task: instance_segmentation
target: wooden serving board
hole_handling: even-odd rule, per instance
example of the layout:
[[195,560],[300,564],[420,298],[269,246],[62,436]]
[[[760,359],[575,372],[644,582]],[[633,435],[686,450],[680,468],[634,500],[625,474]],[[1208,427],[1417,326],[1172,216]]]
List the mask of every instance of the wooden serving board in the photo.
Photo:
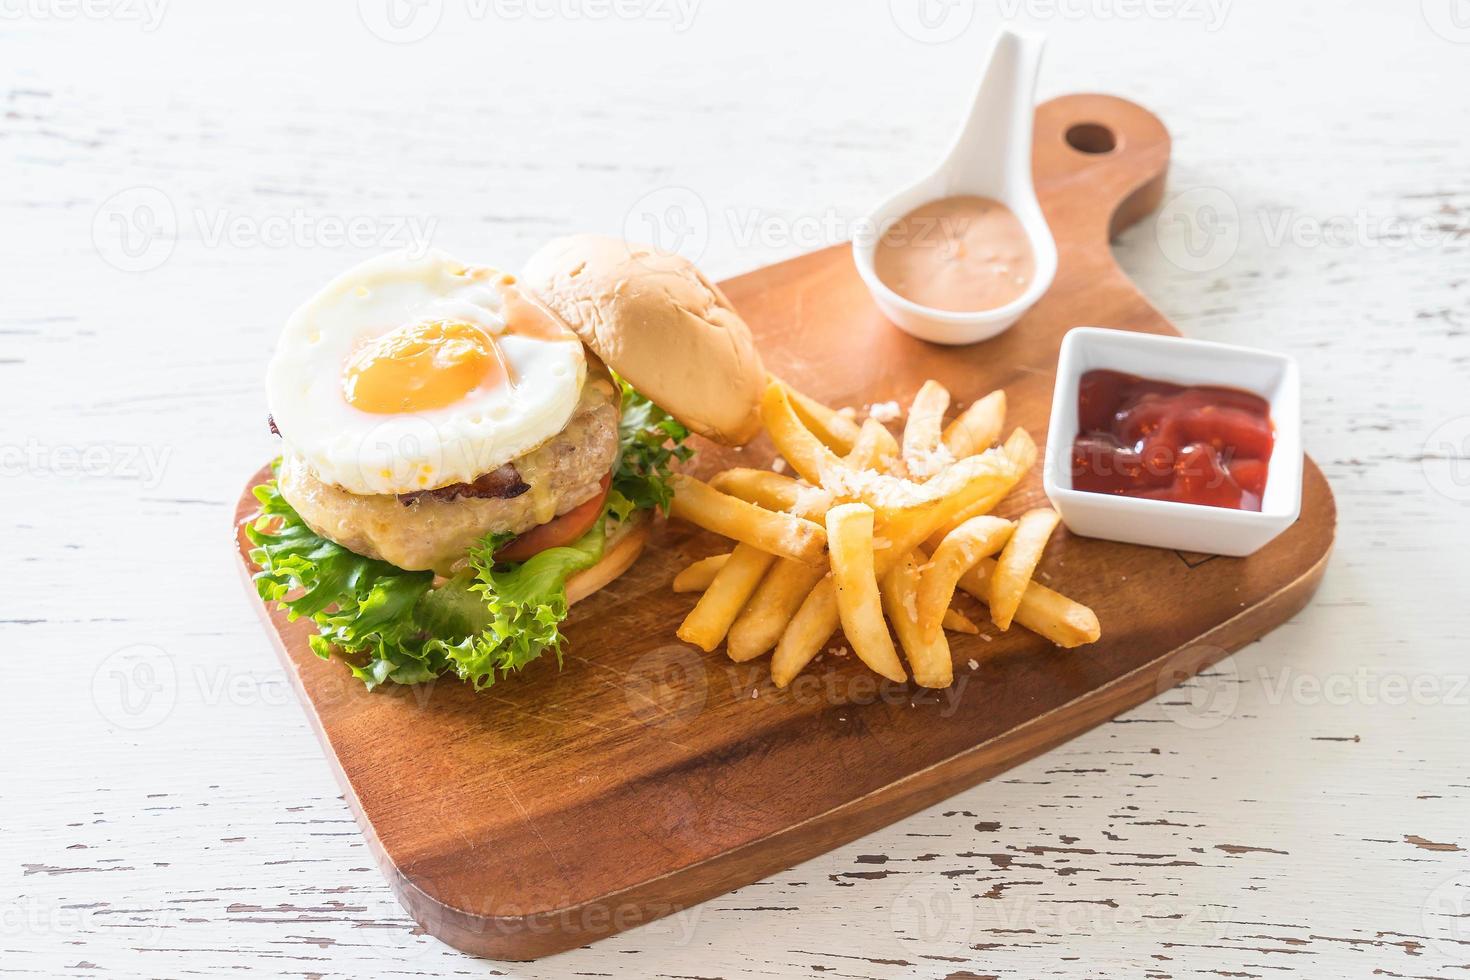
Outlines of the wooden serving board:
[[[1322,473],[1307,461],[1301,519],[1270,546],[1248,559],[1216,558],[1075,538],[1059,530],[1041,567],[1048,584],[1096,608],[1105,636],[1095,645],[1064,652],[1018,627],[990,639],[953,635],[958,683],[941,693],[882,682],[850,657],[824,656],[784,692],[771,686],[765,661],[738,665],[679,643],[674,631],[695,600],[668,588],[678,568],[729,545],[687,526],[661,525],[640,562],[613,585],[573,609],[564,667],[548,659],[478,695],[454,681],[367,694],[340,664],[321,661],[307,649],[311,625],[261,610],[385,874],[410,913],[427,931],[459,949],[498,958],[530,959],[573,947],[700,902],[861,836],[1014,766],[1164,691],[1282,622],[1306,603],[1318,584],[1333,540],[1336,508]],[[964,349],[917,342],[883,320],[858,278],[847,247],[835,247],[745,275],[722,285],[756,332],[770,369],[832,405],[909,400],[924,378],[937,378],[963,403],[1003,386],[1014,424],[1044,438],[1060,339],[1074,325],[1094,325],[1165,334],[1177,333],[1115,266],[1108,237],[1156,208],[1163,192],[1170,140],[1161,122],[1140,107],[1112,97],[1081,95],[1051,101],[1037,111],[1034,163],[1037,188],[1061,255],[1050,294],[998,339]],[[765,465],[773,455],[765,437],[738,453],[705,448],[693,468],[702,475],[731,464]],[[1043,503],[1038,468],[999,511],[1010,514]],[[255,508],[248,486],[237,511],[242,523]],[[251,572],[240,533],[242,570]]]

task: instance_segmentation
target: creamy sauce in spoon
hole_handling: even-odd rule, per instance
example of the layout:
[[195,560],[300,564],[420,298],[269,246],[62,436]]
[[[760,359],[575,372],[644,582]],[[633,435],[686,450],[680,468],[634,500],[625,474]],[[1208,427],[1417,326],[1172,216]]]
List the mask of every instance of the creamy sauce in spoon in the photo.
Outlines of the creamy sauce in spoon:
[[979,196],[954,196],[925,203],[898,220],[884,234],[874,253],[874,268],[879,279],[901,297],[926,307],[951,312],[973,312],[998,308],[1022,296],[1035,276],[1035,258],[1023,226],[1013,212],[999,201]]

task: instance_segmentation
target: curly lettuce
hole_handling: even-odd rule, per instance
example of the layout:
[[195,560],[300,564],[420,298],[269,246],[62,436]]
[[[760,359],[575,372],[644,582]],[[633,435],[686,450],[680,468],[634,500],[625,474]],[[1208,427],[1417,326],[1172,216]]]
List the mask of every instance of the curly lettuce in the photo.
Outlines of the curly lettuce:
[[612,487],[639,509],[667,509],[673,497],[671,482],[673,463],[688,460],[693,451],[683,443],[691,435],[687,428],[636,390],[623,379],[617,377],[622,393],[619,460],[613,471]]
[[417,684],[450,674],[482,690],[549,652],[561,659],[564,637],[560,628],[568,613],[566,582],[575,574],[596,564],[602,557],[610,529],[629,519],[636,511],[668,507],[673,463],[687,458],[691,451],[681,444],[689,431],[621,380],[623,405],[619,456],[603,515],[583,536],[570,545],[548,549],[521,563],[495,562],[494,554],[511,536],[489,534],[470,550],[467,568],[436,587],[432,571],[407,572],[387,562],[359,555],[313,532],[280,493],[275,479],[254,488],[260,508],[247,533],[252,544],[251,561],[260,569],[253,577],[262,600],[278,603],[292,621],[305,616],[318,626],[310,648],[324,660],[339,654],[355,676],[371,690],[384,683]]

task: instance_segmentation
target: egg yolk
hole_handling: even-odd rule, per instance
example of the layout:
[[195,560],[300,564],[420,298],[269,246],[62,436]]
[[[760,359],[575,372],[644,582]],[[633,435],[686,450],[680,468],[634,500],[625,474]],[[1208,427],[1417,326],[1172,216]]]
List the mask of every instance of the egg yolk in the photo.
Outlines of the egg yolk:
[[348,404],[368,413],[387,414],[432,410],[452,405],[476,389],[496,386],[507,380],[506,367],[494,338],[480,327],[462,321],[434,320],[404,325],[365,344],[349,357],[343,373],[343,392]]

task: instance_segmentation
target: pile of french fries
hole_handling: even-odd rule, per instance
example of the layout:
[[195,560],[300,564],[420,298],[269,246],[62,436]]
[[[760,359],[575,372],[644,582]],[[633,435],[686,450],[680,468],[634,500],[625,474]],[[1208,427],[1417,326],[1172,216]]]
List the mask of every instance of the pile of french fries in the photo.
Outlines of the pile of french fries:
[[943,689],[954,681],[946,630],[975,634],[980,628],[951,604],[957,588],[988,605],[991,621],[1002,631],[1015,622],[1062,647],[1073,648],[1101,637],[1094,611],[1032,580],[1058,516],[1048,508],[1029,510],[1012,521],[990,514],[1037,462],[1038,448],[1026,430],[1018,427],[998,446],[1007,406],[1001,390],[974,402],[945,426],[951,395],[934,380],[923,384],[908,411],[901,442],[880,422],[870,417],[862,424],[771,377],[761,400],[762,422],[794,475],[742,467],[723,471],[707,483],[686,475],[677,475],[671,514],[737,542],[732,552],[699,560],[675,577],[674,590],[703,593],[677,633],[680,638],[710,653],[724,641],[732,661],[751,661],[772,651],[772,681],[782,689],[820,654],[840,626],[858,659],[895,683],[908,680],[899,646],[918,686]]

